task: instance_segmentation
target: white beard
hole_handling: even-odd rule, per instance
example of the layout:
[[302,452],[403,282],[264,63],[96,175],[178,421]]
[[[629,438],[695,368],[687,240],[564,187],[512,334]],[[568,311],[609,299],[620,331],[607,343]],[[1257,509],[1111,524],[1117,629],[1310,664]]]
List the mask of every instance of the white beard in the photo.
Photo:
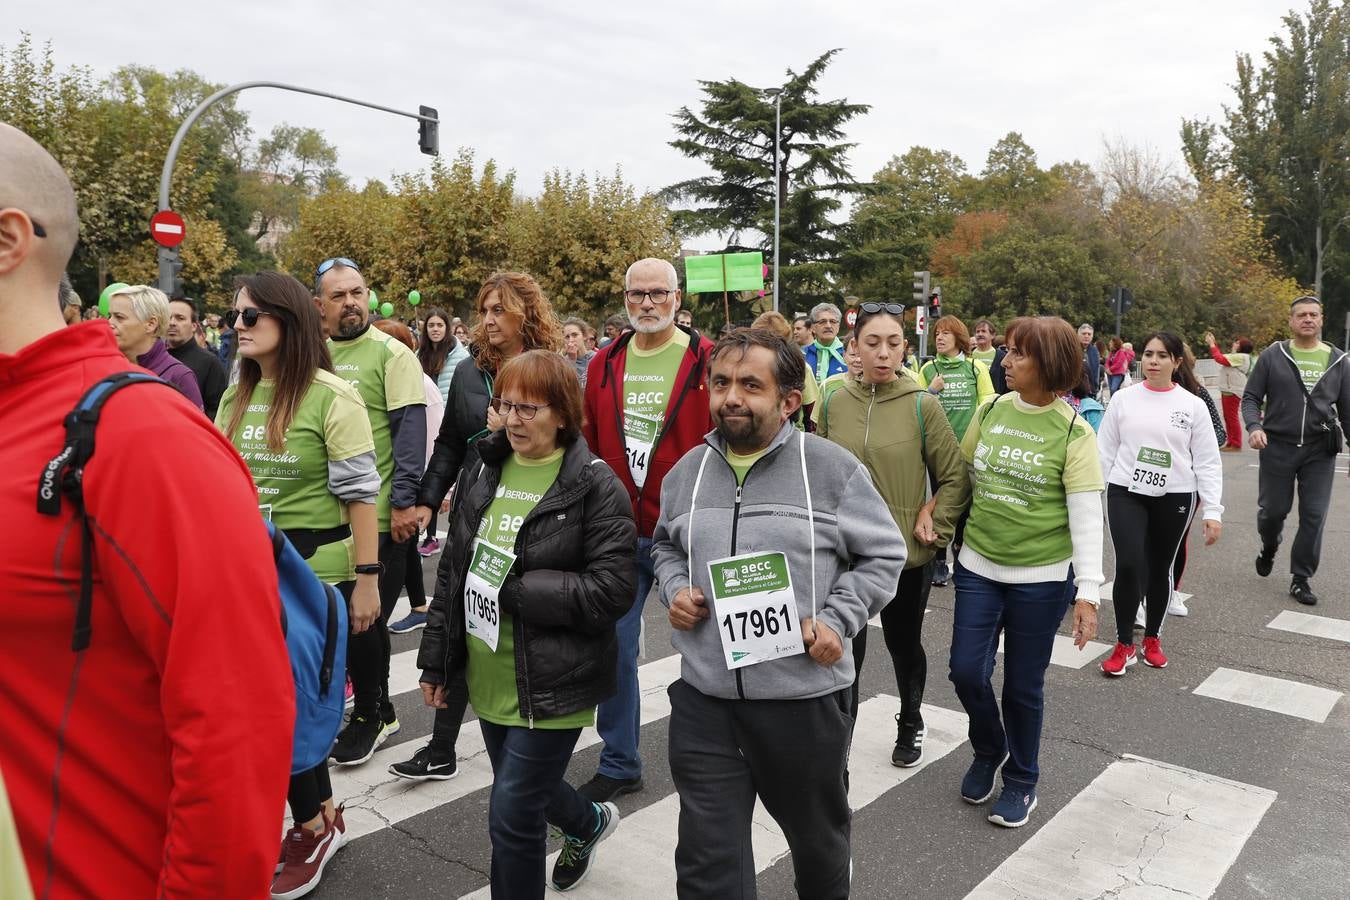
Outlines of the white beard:
[[640,324],[640,319],[629,313],[629,322],[637,333],[658,333],[666,329],[672,325],[675,319],[676,311],[674,309],[668,316],[662,317],[657,324],[651,325]]

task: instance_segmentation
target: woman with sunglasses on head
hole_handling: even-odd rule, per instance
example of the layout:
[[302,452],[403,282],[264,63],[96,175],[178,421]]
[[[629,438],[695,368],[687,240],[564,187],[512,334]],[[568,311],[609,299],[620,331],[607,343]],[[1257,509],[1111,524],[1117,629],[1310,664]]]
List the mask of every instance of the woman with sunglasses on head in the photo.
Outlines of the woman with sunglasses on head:
[[[961,795],[970,804],[982,804],[993,795],[1000,767],[1005,785],[987,819],[1003,827],[1022,827],[1036,806],[1039,746],[1044,709],[1044,679],[1073,578],[1073,638],[1080,651],[1094,637],[1102,574],[1101,474],[1095,432],[1059,395],[1078,384],[1082,374],[1082,351],[1076,331],[1061,318],[1018,318],[1008,326],[1003,364],[1011,391],[979,409],[965,435],[961,451],[973,470],[974,494],[954,578],[956,596],[949,674],[968,717],[974,760],[962,780]],[[991,683],[1000,632],[1004,637],[1002,709]]]
[[1191,370],[1181,338],[1168,332],[1157,332],[1146,338],[1141,362],[1145,381],[1122,389],[1108,406],[1099,437],[1101,465],[1107,481],[1107,512],[1115,552],[1116,570],[1112,596],[1116,619],[1117,642],[1110,657],[1100,665],[1106,675],[1119,676],[1138,659],[1133,633],[1141,598],[1146,598],[1142,653],[1145,664],[1160,669],[1169,663],[1160,645],[1160,631],[1173,594],[1175,568],[1197,505],[1201,505],[1206,545],[1213,545],[1222,533],[1222,463],[1210,413],[1199,394],[1204,391]]
[[[905,346],[902,305],[863,302],[848,349],[860,357],[861,379],[845,381],[823,404],[817,433],[852,452],[867,468],[907,544],[906,562],[891,602],[880,613],[884,639],[894,667],[901,700],[892,765],[911,768],[920,762],[925,729],[920,709],[926,680],[926,658],[920,638],[931,581],[934,546],[949,543],[969,499],[969,483],[960,447],[939,401],[906,375],[900,374]],[[854,638],[854,657],[859,673],[866,650],[866,628]],[[925,503],[930,480],[937,485],[934,502]],[[856,678],[853,699],[855,717],[858,699]],[[855,510],[857,515],[871,515],[867,510]]]
[[637,581],[635,523],[626,488],[581,438],[582,398],[573,366],[555,351],[533,350],[516,355],[500,367],[491,408],[503,426],[475,443],[474,460],[461,468],[448,525],[449,535],[418,658],[424,697],[440,714],[447,711],[446,685],[465,680],[494,772],[489,810],[492,897],[542,898],[548,823],[562,829],[565,845],[551,877],[554,888],[566,891],[579,883],[589,869],[594,847],[618,825],[618,807],[585,800],[563,779],[582,728],[594,725],[596,704],[615,694],[618,647],[616,623],[631,606]]
[[[525,273],[501,272],[492,275],[482,284],[475,305],[478,315],[471,337],[470,357],[459,362],[451,381],[444,416],[420,488],[417,513],[422,527],[429,525],[433,510],[439,510],[463,470],[477,463],[477,441],[504,426],[504,418],[489,406],[498,372],[507,362],[524,352],[537,349],[556,351],[562,347],[561,327],[538,283]],[[445,706],[437,708],[431,740],[407,761],[389,765],[390,773],[411,780],[445,780],[457,774],[455,746],[468,699],[462,672],[444,684]],[[443,552],[438,568],[438,586],[451,557]]]
[[[976,409],[993,398],[995,393],[987,364],[967,355],[971,349],[971,338],[965,325],[957,316],[946,315],[931,326],[938,355],[918,368],[919,384],[938,398],[958,441],[962,440]],[[946,586],[950,578],[945,545],[938,547],[931,580],[934,586]],[[951,543],[958,553],[962,542],[964,522],[960,522]]]
[[[352,632],[364,632],[380,613],[376,574],[356,574],[356,567],[376,569],[378,532],[375,504],[380,485],[370,424],[361,397],[349,383],[335,375],[310,290],[291,276],[273,271],[242,277],[226,322],[238,334],[239,380],[224,392],[215,422],[247,461],[258,487],[261,513],[282,530],[321,580],[335,584],[349,605]],[[327,761],[309,771],[292,775],[288,798],[295,824],[285,838],[271,897],[286,900],[308,894],[318,883],[326,864],[346,840],[342,809],[334,805]]]

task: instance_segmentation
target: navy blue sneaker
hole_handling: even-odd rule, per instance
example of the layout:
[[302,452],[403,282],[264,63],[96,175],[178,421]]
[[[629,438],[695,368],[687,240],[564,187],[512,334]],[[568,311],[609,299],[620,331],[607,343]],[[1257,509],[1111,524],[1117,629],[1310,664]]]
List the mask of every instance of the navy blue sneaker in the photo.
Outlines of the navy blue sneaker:
[[388,629],[390,633],[402,634],[426,627],[428,616],[426,611],[412,610],[407,616],[389,625]]
[[993,793],[997,774],[1010,755],[1006,752],[1000,757],[991,758],[976,756],[963,779],[961,789],[962,799],[972,804],[980,804],[988,800]]
[[596,823],[592,834],[583,838],[565,835],[563,848],[554,865],[550,881],[551,887],[560,892],[572,890],[584,880],[595,857],[595,847],[612,834],[619,822],[620,814],[616,805],[609,802],[592,804],[596,815]]
[[1026,824],[1031,812],[1037,807],[1037,797],[1034,789],[1005,784],[1004,789],[992,808],[988,820],[994,824],[1009,828],[1017,828]]

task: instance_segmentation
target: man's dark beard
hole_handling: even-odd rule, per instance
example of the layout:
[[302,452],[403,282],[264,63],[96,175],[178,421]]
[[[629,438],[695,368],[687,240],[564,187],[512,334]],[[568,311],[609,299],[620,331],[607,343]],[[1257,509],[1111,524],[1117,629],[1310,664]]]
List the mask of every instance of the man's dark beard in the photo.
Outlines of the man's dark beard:
[[733,452],[746,454],[762,449],[773,436],[763,434],[766,426],[766,420],[752,413],[747,418],[735,417],[728,420],[723,413],[719,413],[716,422],[716,430]]
[[349,314],[345,308],[339,320],[338,336],[344,338],[350,338],[359,335],[366,326],[366,322],[362,321],[358,310],[356,324],[347,324],[345,320]]

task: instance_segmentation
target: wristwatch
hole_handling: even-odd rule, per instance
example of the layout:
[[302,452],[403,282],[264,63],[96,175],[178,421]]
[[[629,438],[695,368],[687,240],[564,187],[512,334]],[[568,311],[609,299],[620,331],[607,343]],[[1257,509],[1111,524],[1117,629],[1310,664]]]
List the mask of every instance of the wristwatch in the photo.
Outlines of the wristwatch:
[[359,575],[370,575],[368,574],[380,575],[384,573],[385,567],[382,561],[370,564],[356,565],[354,568],[355,573]]

